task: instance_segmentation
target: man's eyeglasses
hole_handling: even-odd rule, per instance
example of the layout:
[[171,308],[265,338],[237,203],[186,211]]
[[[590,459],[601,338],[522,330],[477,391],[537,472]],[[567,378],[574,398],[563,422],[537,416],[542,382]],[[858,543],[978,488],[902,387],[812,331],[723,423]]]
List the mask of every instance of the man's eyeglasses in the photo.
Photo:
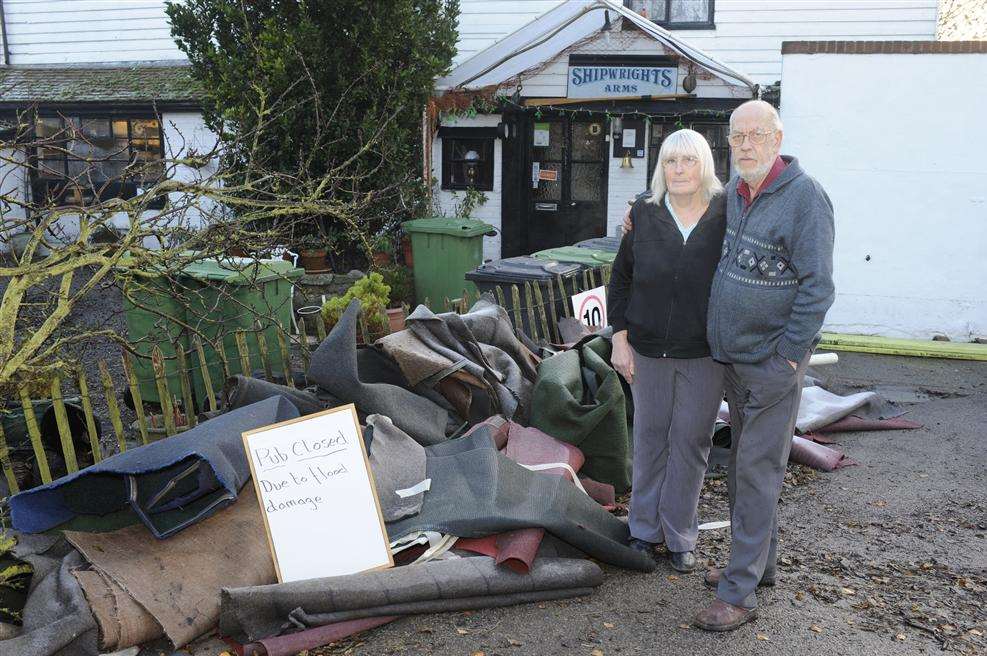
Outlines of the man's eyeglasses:
[[677,168],[678,164],[681,162],[683,168],[690,169],[698,165],[699,159],[693,156],[682,156],[680,157],[671,157],[663,160],[663,166],[670,168]]
[[728,141],[731,146],[736,147],[741,146],[744,142],[745,137],[749,139],[752,144],[756,145],[760,145],[765,143],[769,135],[773,134],[776,130],[763,131],[759,130],[746,133],[740,132],[731,132],[728,136]]

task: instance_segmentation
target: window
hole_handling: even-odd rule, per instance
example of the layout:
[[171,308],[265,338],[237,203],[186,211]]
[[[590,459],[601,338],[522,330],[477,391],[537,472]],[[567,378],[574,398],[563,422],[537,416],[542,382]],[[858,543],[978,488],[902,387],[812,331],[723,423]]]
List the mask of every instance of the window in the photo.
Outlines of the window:
[[467,128],[460,131],[455,128],[439,130],[442,141],[442,189],[455,190],[475,189],[479,191],[489,191],[493,189],[494,148],[494,137]]
[[625,0],[625,6],[664,27],[672,29],[714,29],[714,0]]
[[729,145],[727,141],[729,125],[725,123],[686,123],[663,121],[659,119],[653,119],[650,127],[648,175],[649,183],[657,165],[658,152],[665,137],[669,134],[683,127],[688,127],[698,132],[706,139],[710,146],[714,161],[716,175],[724,184],[729,180],[731,171]]
[[44,147],[37,148],[35,154],[37,170],[33,173],[32,188],[36,202],[48,198],[63,205],[84,205],[112,198],[131,198],[137,194],[137,187],[152,184],[163,176],[163,155],[160,122],[152,118],[131,118],[38,116],[35,123],[35,133],[38,140],[46,142]]
[[729,145],[727,139],[730,125],[719,123],[695,123],[690,127],[705,137],[710,146],[714,160],[716,176],[725,184],[729,180],[731,170]]

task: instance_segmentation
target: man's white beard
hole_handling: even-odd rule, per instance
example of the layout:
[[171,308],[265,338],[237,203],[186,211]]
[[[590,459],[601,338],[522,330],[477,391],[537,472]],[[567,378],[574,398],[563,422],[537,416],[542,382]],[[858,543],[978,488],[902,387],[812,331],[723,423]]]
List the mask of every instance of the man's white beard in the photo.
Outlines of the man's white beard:
[[733,167],[735,172],[739,177],[750,185],[765,178],[773,166],[773,162],[760,166],[753,170],[743,173],[735,161]]

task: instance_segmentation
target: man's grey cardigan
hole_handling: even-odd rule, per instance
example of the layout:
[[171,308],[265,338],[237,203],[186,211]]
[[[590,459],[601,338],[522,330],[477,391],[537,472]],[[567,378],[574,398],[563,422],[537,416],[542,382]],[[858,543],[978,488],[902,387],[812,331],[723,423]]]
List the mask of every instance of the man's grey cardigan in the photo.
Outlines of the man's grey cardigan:
[[745,201],[737,192],[739,178],[732,179],[726,187],[727,223],[722,254],[712,285],[708,314],[707,333],[713,359],[726,363],[754,363],[764,361],[776,353],[787,360],[798,362],[818,343],[820,327],[835,295],[832,273],[834,218],[832,204],[819,183],[803,171],[794,157],[782,156],[787,165],[776,179],[758,193],[750,207],[745,209]]

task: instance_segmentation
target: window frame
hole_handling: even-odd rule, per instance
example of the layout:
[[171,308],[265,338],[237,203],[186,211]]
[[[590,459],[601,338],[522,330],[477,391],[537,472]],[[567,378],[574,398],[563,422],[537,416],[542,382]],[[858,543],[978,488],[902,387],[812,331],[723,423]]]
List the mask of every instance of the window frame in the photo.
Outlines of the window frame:
[[[31,168],[30,175],[30,185],[33,202],[41,201],[45,196],[52,198],[57,207],[85,207],[114,198],[129,199],[137,195],[138,186],[149,186],[146,182],[133,177],[111,176],[105,181],[94,179],[92,185],[69,185],[69,163],[75,161],[82,161],[67,155],[56,158],[42,157],[39,152],[40,148],[34,147],[29,155]],[[127,157],[118,160],[122,162],[134,162],[135,147],[134,123],[138,121],[155,121],[157,125],[156,134],[145,135],[144,140],[157,140],[157,160],[164,161],[164,137],[162,117],[154,112],[140,111],[87,111],[81,108],[77,111],[69,109],[42,108],[34,112],[33,134],[37,139],[37,125],[43,119],[59,119],[62,131],[69,121],[99,120],[108,122],[110,129],[110,138],[114,139],[113,126],[114,121],[127,121]],[[41,175],[40,161],[57,162],[63,166],[58,178]],[[163,209],[166,198],[161,197],[148,205],[148,209]]]
[[[694,21],[688,22],[665,20],[656,20],[648,18],[652,22],[666,29],[673,30],[704,30],[715,29],[715,0],[709,0],[709,6],[707,21]],[[665,16],[670,18],[672,4],[673,2],[682,0],[664,0],[665,4]],[[623,5],[628,9],[637,13],[630,5],[631,0],[624,0]]]
[[[456,191],[465,191],[471,189],[479,191],[493,191],[495,160],[495,152],[496,128],[459,128],[441,127],[438,134],[442,142],[440,186],[441,190]],[[466,160],[453,160],[454,145],[459,141],[479,142],[481,146],[479,153],[481,157],[479,161],[477,178],[474,184],[452,183],[452,169],[455,164]]]
[[[660,125],[670,125],[669,121],[657,121],[653,118],[648,126],[647,145],[648,151],[647,180],[649,187],[655,170],[658,165],[657,158],[664,135],[659,139],[655,139],[656,132],[655,128]],[[726,143],[726,134],[729,129],[729,123],[704,117],[697,117],[687,122],[682,121],[683,126],[694,130],[698,127],[702,129],[706,129],[714,127],[720,130],[724,143]],[[726,170],[716,173],[721,182],[726,185],[732,174],[729,144],[724,148],[722,144],[710,144],[715,164],[717,151],[724,151],[726,155]],[[675,127],[669,132],[674,132],[679,127]],[[706,139],[706,135],[701,133]]]

